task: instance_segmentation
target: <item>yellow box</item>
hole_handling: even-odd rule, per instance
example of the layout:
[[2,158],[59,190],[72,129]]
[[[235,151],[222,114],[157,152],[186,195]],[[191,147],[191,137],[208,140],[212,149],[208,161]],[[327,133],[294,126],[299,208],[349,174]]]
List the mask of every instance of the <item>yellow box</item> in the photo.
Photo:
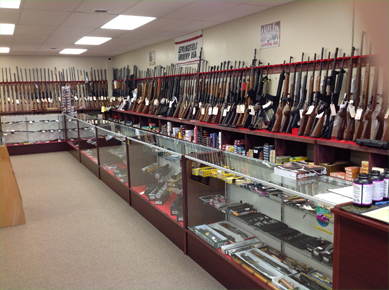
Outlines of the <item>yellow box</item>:
[[222,179],[224,181],[225,181],[227,177],[235,177],[235,175],[231,173],[223,173],[222,176],[221,180]]
[[297,161],[302,161],[307,160],[307,157],[302,156],[298,156],[296,157],[290,157],[290,161],[292,162]]
[[200,170],[200,176],[205,177],[207,177],[211,176],[211,172],[215,172],[218,170],[214,168],[210,168],[212,169],[204,169]]
[[192,175],[199,176],[200,172],[200,170],[211,169],[213,168],[211,167],[202,167],[200,168],[192,168]]

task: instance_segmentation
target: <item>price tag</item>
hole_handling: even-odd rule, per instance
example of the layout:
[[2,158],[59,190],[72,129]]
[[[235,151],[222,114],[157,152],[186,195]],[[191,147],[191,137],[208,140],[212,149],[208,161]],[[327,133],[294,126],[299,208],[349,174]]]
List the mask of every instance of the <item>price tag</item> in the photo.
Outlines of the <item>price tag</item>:
[[61,102],[61,98],[59,97],[58,96],[58,101]]
[[165,98],[162,98],[161,103],[162,104],[166,103],[165,102]]
[[229,105],[226,110],[228,111],[226,112],[229,112],[231,108],[231,106]]
[[240,111],[240,105],[237,105],[236,108],[236,113],[239,113]]
[[302,114],[304,110],[305,109],[300,109],[299,112],[300,116],[300,120],[302,118]]
[[320,117],[321,119],[324,114],[324,111],[321,113],[316,115],[316,118],[320,119]]
[[205,115],[205,108],[201,108],[201,115]]
[[19,104],[19,100],[17,98],[16,100],[16,104]]
[[137,89],[136,89],[132,91],[133,96],[136,100],[137,96]]
[[253,116],[255,115],[255,113],[254,106],[249,106],[250,113],[249,114]]
[[355,116],[355,120],[360,120],[362,116],[363,110],[362,108],[358,108]]
[[96,101],[96,97],[94,95],[93,100]]
[[[75,95],[74,98],[77,102],[78,98],[77,95],[76,97]],[[50,103],[50,99],[49,97],[49,101]]]
[[306,115],[310,115],[313,111],[315,107],[312,105],[310,106],[309,107],[307,111]]
[[173,102],[175,101],[169,101],[169,108],[172,108]]
[[245,104],[242,104],[241,107],[242,113],[245,113]]
[[342,109],[346,108],[347,104],[347,102],[346,101],[342,101],[342,103],[340,105],[340,109]]
[[208,115],[212,115],[212,108],[211,106],[208,110]]
[[227,109],[224,109],[223,112],[223,116],[224,118],[227,114]]
[[336,116],[336,109],[334,104],[330,104],[331,116]]
[[[108,100],[107,99],[106,95],[104,98],[104,101]],[[128,97],[129,99],[129,96]]]
[[10,98],[8,97],[7,101],[8,99],[8,102],[10,102]]
[[146,106],[150,105],[149,104],[149,100],[147,98],[145,101]]
[[216,106],[215,106],[212,111],[212,115],[217,115],[218,111],[218,107]]
[[269,101],[261,108],[265,109],[271,105],[272,103],[273,102]]
[[40,101],[41,100],[37,99],[37,103],[40,103]]
[[197,108],[193,107],[192,115],[195,115],[196,111],[196,109]]
[[114,100],[112,101],[116,101],[116,98],[115,97],[111,98]]
[[156,99],[154,101],[154,106],[158,106],[159,105],[159,101],[160,100]]
[[202,102],[199,102],[199,107],[202,107]]
[[351,118],[355,118],[355,109],[354,105],[349,105],[348,109],[350,114]]
[[51,103],[52,103],[52,102],[51,98],[48,98],[48,102]]

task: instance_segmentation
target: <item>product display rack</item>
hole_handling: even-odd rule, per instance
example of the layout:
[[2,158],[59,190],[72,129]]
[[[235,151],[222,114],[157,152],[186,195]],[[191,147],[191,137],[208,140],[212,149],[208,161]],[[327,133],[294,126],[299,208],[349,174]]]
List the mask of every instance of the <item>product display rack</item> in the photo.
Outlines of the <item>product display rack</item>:
[[[262,213],[277,221],[287,224],[291,228],[309,236],[321,237],[330,242],[335,233],[334,244],[338,243],[335,235],[341,235],[343,224],[330,217],[327,225],[322,227],[316,223],[317,212],[311,210],[318,206],[329,209],[336,205],[314,196],[318,193],[324,193],[327,189],[348,186],[348,182],[324,176],[309,182],[296,182],[274,175],[273,168],[274,164],[216,149],[104,120],[100,120],[80,113],[76,118],[62,115],[65,140],[64,144],[67,150],[182,250],[206,270],[227,288],[274,289],[277,282],[264,279],[250,267],[233,257],[227,255],[209,245],[204,239],[194,232],[193,227],[200,225],[226,221],[255,236],[263,242],[288,256],[309,266],[316,270],[333,278],[335,290],[340,275],[349,275],[339,272],[338,262],[344,250],[334,245],[334,263],[333,268],[310,257],[309,252],[252,225],[229,213],[223,212],[198,198],[217,195],[224,196],[229,202],[247,202],[253,205],[258,213]],[[257,182],[288,194],[311,200],[312,209],[299,208],[292,204],[286,204],[252,188],[246,188],[233,184],[229,184],[219,178],[192,175],[192,168],[207,166]],[[165,197],[159,203],[146,197],[145,192],[150,185],[168,185]],[[169,164],[170,171],[161,172],[161,180],[157,179],[155,173],[144,172],[144,168],[157,163],[159,169]],[[181,194],[182,215],[172,211],[172,206]],[[181,186],[173,182],[181,169]],[[246,134],[245,138],[254,142],[257,135]],[[281,139],[274,140],[281,142],[299,142]],[[368,154],[384,155],[386,154],[368,152]],[[226,128],[226,133],[233,128]]]

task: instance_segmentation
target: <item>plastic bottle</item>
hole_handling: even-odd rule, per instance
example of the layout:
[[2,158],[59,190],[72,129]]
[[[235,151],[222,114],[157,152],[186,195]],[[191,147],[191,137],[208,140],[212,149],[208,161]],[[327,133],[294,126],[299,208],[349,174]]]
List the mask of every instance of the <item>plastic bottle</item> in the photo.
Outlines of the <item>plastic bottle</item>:
[[353,203],[359,206],[366,207],[368,207],[372,205],[373,188],[373,184],[372,181],[367,174],[365,174],[359,173],[356,179],[354,179],[353,184]]
[[384,180],[384,187],[383,196],[383,200],[388,200],[389,198],[388,199],[389,183],[389,170],[387,167],[382,174],[382,176]]
[[383,200],[384,186],[384,180],[379,171],[371,171],[370,174],[370,179],[372,180],[373,186],[373,196],[372,198],[373,202],[378,202]]

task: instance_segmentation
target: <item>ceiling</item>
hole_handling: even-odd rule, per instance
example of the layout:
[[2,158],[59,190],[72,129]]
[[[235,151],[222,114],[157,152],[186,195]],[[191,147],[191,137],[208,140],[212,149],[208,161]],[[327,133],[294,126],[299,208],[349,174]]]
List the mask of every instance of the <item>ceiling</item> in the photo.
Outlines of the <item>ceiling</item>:
[[[0,22],[16,24],[14,35],[0,35],[0,46],[10,47],[10,55],[57,55],[63,48],[84,48],[89,49],[81,56],[113,56],[197,31],[271,8],[275,6],[284,4],[292,1],[247,0],[237,1],[211,1],[207,0],[199,1],[174,0],[167,1],[147,0],[139,1],[129,0],[113,1],[87,0],[83,1],[69,0],[65,1],[59,0],[23,0],[19,9],[0,9]],[[119,15],[149,16],[157,17],[157,19],[133,31],[100,29],[101,26]],[[112,37],[110,41],[98,46],[75,45],[74,43],[84,36],[91,36]],[[105,9],[111,12],[101,14],[92,11],[96,9]]]

